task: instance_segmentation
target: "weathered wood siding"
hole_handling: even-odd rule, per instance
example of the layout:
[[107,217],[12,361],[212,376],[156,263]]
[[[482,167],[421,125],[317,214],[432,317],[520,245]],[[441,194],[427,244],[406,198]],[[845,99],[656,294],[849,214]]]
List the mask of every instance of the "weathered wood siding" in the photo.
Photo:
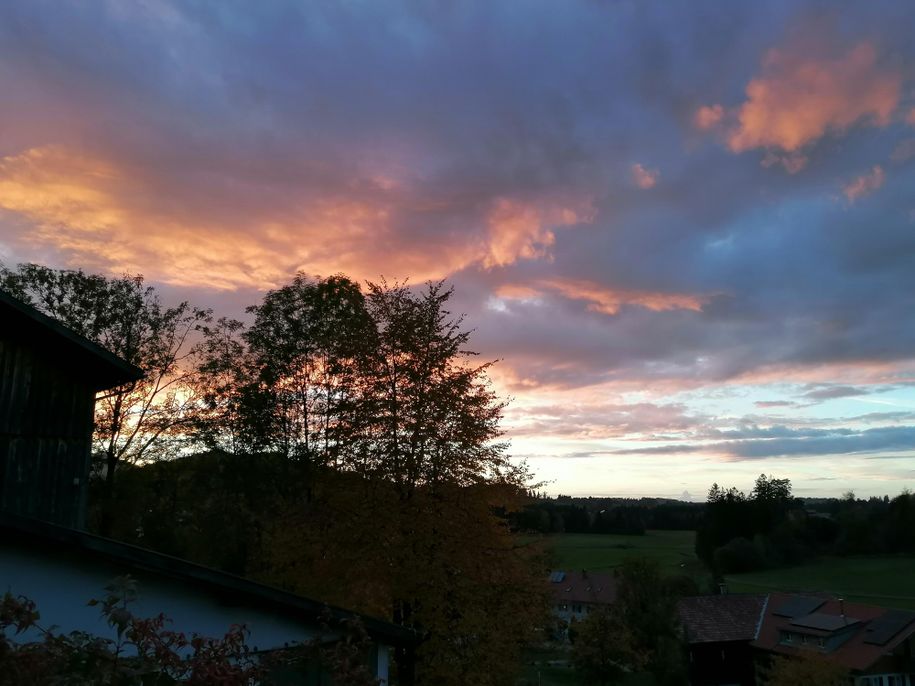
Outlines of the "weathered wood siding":
[[27,340],[21,340],[12,332],[3,331],[0,321],[0,509],[76,528],[84,528],[95,392],[93,385],[82,369],[67,368],[67,359],[54,359],[44,351],[36,351]]

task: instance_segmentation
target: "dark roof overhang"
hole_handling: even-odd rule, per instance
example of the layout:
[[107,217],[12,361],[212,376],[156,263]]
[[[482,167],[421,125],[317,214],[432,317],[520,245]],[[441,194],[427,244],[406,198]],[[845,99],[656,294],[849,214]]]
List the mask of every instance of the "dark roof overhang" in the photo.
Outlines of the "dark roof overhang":
[[35,349],[44,350],[57,363],[90,380],[96,391],[103,390],[141,379],[144,374],[143,370],[129,363],[100,346],[75,332],[29,305],[0,290],[0,321],[6,334],[17,338]]

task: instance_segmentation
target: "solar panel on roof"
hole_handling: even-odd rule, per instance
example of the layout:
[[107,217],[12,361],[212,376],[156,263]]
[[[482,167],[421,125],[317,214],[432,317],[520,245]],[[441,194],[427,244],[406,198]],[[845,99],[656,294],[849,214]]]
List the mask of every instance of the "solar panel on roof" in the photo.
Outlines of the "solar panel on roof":
[[792,596],[773,611],[773,615],[791,618],[800,617],[810,614],[825,603],[826,599],[809,596]]
[[553,571],[550,575],[550,582],[555,583],[560,583],[564,580],[565,576],[565,571]]
[[875,645],[885,645],[903,629],[915,620],[915,612],[900,610],[889,610],[889,611],[872,621],[868,626],[865,632],[864,643]]
[[845,627],[857,624],[859,620],[844,616],[821,613],[813,613],[805,616],[792,619],[791,625],[815,629],[818,630],[832,632]]

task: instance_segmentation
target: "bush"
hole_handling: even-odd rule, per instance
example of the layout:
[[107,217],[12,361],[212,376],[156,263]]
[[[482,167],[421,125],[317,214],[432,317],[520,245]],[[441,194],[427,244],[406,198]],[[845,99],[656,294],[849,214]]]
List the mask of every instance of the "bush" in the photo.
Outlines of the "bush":
[[713,556],[715,567],[719,573],[738,573],[754,571],[765,568],[766,564],[764,555],[755,543],[746,538],[741,537],[733,539],[726,544],[716,549]]

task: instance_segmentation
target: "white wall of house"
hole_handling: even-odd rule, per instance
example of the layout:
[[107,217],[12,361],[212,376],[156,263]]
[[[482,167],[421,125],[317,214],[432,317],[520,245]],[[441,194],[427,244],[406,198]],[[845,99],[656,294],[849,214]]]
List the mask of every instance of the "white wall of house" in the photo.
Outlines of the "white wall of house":
[[[5,545],[0,541],[0,594],[9,591],[14,595],[23,595],[34,601],[41,615],[40,624],[45,627],[55,625],[61,633],[79,630],[114,639],[115,633],[100,616],[99,608],[86,605],[91,598],[102,599],[105,595],[104,587],[130,570],[115,563],[96,558],[89,553],[79,557],[72,555],[56,556],[47,552]],[[317,636],[318,628],[306,622],[292,619],[258,606],[249,600],[235,604],[196,586],[185,586],[180,581],[154,573],[130,573],[138,582],[139,599],[130,607],[135,616],[150,617],[162,612],[172,620],[171,629],[211,637],[222,637],[232,624],[244,624],[250,632],[248,645],[259,650],[275,649],[294,642],[305,642]],[[34,640],[35,636],[24,635],[17,638],[23,641]]]

